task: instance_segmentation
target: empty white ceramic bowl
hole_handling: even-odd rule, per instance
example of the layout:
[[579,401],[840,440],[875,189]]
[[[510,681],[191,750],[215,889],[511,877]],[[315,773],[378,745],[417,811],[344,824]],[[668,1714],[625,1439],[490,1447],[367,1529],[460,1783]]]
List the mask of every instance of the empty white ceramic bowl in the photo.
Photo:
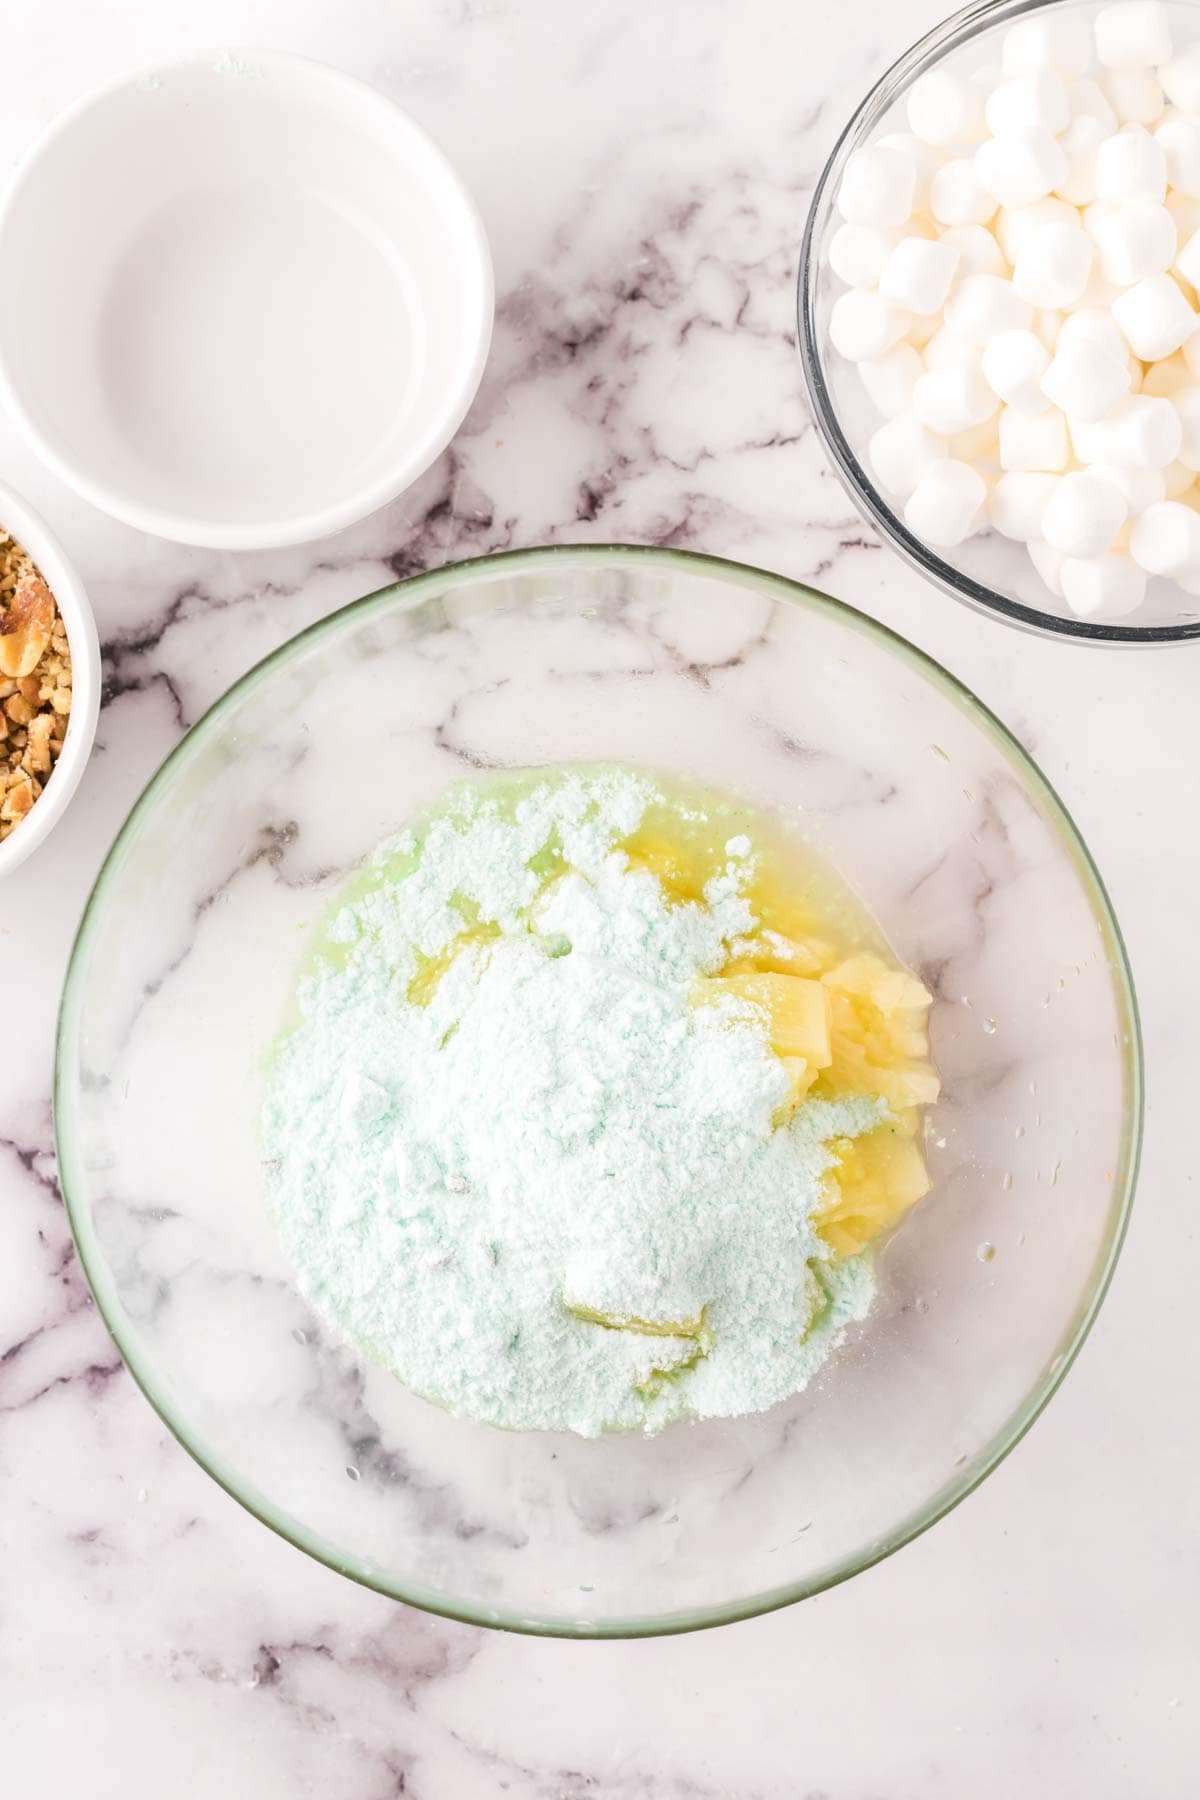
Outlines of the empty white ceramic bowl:
[[97,726],[101,684],[101,658],[94,619],[81,580],[44,521],[15,491],[0,483],[0,525],[28,552],[53,594],[66,629],[71,654],[73,702],[63,749],[42,793],[25,819],[0,845],[0,882],[18,867],[44,842],[75,793],[92,749]]
[[45,462],[89,501],[131,525],[167,538],[218,548],[274,547],[322,536],[367,515],[409,485],[442,451],[467,411],[482,372],[493,322],[493,285],[487,243],[476,209],[450,165],[424,132],[379,92],[338,71],[289,55],[254,51],[202,56],[124,79],[82,100],[58,119],[19,164],[0,209],[0,265],[21,274],[0,289],[0,390]]

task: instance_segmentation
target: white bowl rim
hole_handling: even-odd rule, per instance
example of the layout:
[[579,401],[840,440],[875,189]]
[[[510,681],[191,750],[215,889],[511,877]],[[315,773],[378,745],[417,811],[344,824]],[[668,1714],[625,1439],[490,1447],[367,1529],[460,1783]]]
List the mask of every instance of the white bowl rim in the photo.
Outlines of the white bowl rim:
[[95,620],[80,577],[45,521],[14,489],[0,481],[0,525],[28,552],[50,589],[66,628],[72,663],[72,707],[63,749],[43,792],[19,828],[0,844],[0,881],[23,863],[45,840],[68,806],[77,788],[93,748],[99,714],[101,681],[101,656]]
[[218,73],[221,63],[254,65],[287,80],[324,83],[365,112],[369,111],[406,137],[412,153],[440,171],[461,207],[459,238],[466,263],[473,260],[478,278],[479,303],[470,355],[465,353],[457,384],[445,392],[441,413],[433,415],[423,435],[394,458],[387,472],[334,505],[250,524],[195,516],[145,502],[110,483],[57,444],[19,398],[6,345],[0,334],[0,400],[18,423],[42,461],[69,487],[109,516],[154,536],[198,547],[239,551],[288,547],[333,534],[361,520],[405,490],[436,461],[459,428],[475,396],[489,352],[494,320],[494,273],[487,236],[476,203],[453,165],[430,135],[402,107],[373,85],[328,63],[289,51],[219,46],[140,66],[85,92],[59,112],[19,157],[0,195],[0,244],[18,196],[48,149],[68,135],[89,112],[120,93],[198,66]]

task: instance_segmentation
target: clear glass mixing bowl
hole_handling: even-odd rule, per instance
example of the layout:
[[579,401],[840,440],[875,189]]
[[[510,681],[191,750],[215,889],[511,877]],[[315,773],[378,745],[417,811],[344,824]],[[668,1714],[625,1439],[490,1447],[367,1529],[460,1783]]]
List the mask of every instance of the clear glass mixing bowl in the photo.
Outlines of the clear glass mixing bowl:
[[[855,368],[837,353],[830,342],[829,315],[844,286],[827,265],[828,244],[840,221],[833,204],[848,156],[882,134],[907,130],[905,106],[909,88],[929,69],[945,66],[966,75],[998,64],[1002,35],[1016,19],[1033,12],[1064,11],[1090,18],[1102,8],[1093,0],[976,0],[919,39],[874,85],[845,127],[816,185],[803,238],[798,276],[798,328],[802,365],[815,421],[844,487],[859,510],[902,555],[947,594],[1028,630],[1104,644],[1157,645],[1200,638],[1200,598],[1167,579],[1153,578],[1138,613],[1123,621],[1076,618],[1040,579],[1024,547],[991,530],[950,551],[937,551],[915,537],[871,475],[866,447],[882,419],[867,397]],[[1200,37],[1200,18],[1193,0],[1165,0],[1177,46]]]
[[[315,625],[249,673],[194,728],[147,787],[104,864],[75,944],[62,1006],[55,1094],[60,1169],[80,1253],[102,1313],[142,1389],[192,1455],[261,1521],[345,1575],[414,1604],[479,1623],[574,1636],[632,1635],[713,1625],[815,1593],[884,1557],[948,1511],[1009,1451],[1056,1387],[1094,1317],[1117,1254],[1133,1188],[1141,1119],[1141,1067],[1134,997],[1120,937],[1096,870],[1059,800],[1005,728],[943,670],[877,624],[818,592],[729,562],[649,548],[549,548],[462,564],[383,590]],[[330,1338],[299,1294],[266,1211],[257,1135],[258,1059],[280,1024],[305,933],[356,860],[465,771],[605,758],[682,772],[793,816],[851,881],[936,996],[931,1032],[946,1091],[928,1121],[934,1191],[882,1250],[876,1308],[808,1391],[766,1415],[593,1441],[504,1431],[451,1418]]]

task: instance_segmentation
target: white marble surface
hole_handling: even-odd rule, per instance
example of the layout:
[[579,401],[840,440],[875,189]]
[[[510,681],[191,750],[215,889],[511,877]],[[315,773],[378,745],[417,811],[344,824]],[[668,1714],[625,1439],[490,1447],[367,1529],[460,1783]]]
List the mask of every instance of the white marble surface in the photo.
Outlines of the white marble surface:
[[[500,304],[495,348],[479,401],[453,449],[412,494],[335,542],[238,559],[168,547],[109,524],[59,488],[0,423],[0,472],[41,506],[77,558],[97,608],[109,680],[96,757],[54,840],[0,890],[0,974],[7,1053],[0,1089],[0,1700],[5,1792],[40,1800],[84,1789],[96,1795],[477,1799],[1006,1800],[1010,1792],[1147,1800],[1193,1792],[1200,1733],[1195,1617],[1200,1599],[1200,1437],[1194,1400],[1194,1292],[1200,1271],[1189,1018],[1200,997],[1194,939],[1198,650],[1124,656],[1035,642],[954,608],[879,548],[832,480],[804,411],[792,336],[793,265],[809,188],[840,122],[875,72],[936,16],[930,5],[696,0],[574,8],[555,0],[295,0],[135,3],[86,14],[68,0],[20,0],[7,16],[0,160],[80,90],[129,65],[220,42],[275,44],[326,58],[383,85],[433,131],[477,192],[495,248]],[[1129,939],[1145,1015],[1150,1078],[1149,1148],[1128,1247],[1098,1327],[1050,1411],[981,1492],[919,1542],[851,1585],[772,1618],[692,1638],[627,1645],[558,1644],[488,1635],[425,1617],[355,1589],[264,1532],[187,1459],[138,1395],[87,1300],[54,1183],[49,1105],[54,1004],[75,921],[104,847],[158,759],[237,672],[306,622],[398,573],[502,546],[597,537],[701,546],[812,579],[885,619],[946,662],[1007,718],[1066,795],[1106,875]]]

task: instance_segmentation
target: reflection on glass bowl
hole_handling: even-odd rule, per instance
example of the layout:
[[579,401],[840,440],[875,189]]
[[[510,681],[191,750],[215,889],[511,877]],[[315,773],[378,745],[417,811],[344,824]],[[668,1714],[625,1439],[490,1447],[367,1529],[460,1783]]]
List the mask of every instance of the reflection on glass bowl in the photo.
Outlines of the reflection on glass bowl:
[[[834,302],[845,289],[827,263],[828,244],[840,221],[833,205],[847,160],[853,153],[886,132],[906,131],[905,104],[909,88],[930,69],[943,66],[970,73],[999,61],[1000,40],[1014,20],[1035,11],[1064,11],[1090,18],[1100,9],[1088,0],[977,0],[922,37],[890,68],[864,99],[839,139],[817,183],[803,239],[798,280],[798,328],[803,369],[816,423],[844,486],[861,512],[908,561],[946,592],[975,607],[1026,629],[1097,643],[1141,645],[1165,644],[1200,637],[1200,599],[1169,579],[1151,579],[1143,605],[1126,619],[1076,618],[1042,581],[1024,546],[990,530],[951,550],[937,551],[914,536],[870,471],[866,445],[883,421],[864,390],[855,366],[839,355],[830,342],[829,319]],[[1196,35],[1196,11],[1183,0],[1164,0],[1177,25],[1176,42],[1187,42]]]
[[[187,736],[141,797],[100,874],[74,949],[61,1014],[55,1094],[60,1167],[77,1243],[99,1305],[139,1383],[189,1451],[261,1521],[351,1578],[413,1603],[483,1624],[572,1635],[632,1635],[713,1625],[804,1597],[860,1571],[928,1527],[982,1480],[1042,1409],[1083,1339],[1112,1272],[1132,1193],[1142,1110],[1135,1000],[1119,935],[1100,881],[1060,801],[1006,730],[944,671],[878,625],[816,591],[729,562],[652,549],[566,546],[467,562],[382,591],[314,626],[245,676]],[[764,1415],[597,1440],[499,1430],[448,1416],[329,1336],[299,1292],[268,1213],[257,1132],[260,1058],[281,1025],[303,937],[360,857],[468,770],[616,760],[692,777],[800,821],[815,849],[843,873],[935,996],[930,1027],[944,1094],[930,1111],[927,1149],[935,1189],[880,1252],[876,1306],[808,1390]]]

